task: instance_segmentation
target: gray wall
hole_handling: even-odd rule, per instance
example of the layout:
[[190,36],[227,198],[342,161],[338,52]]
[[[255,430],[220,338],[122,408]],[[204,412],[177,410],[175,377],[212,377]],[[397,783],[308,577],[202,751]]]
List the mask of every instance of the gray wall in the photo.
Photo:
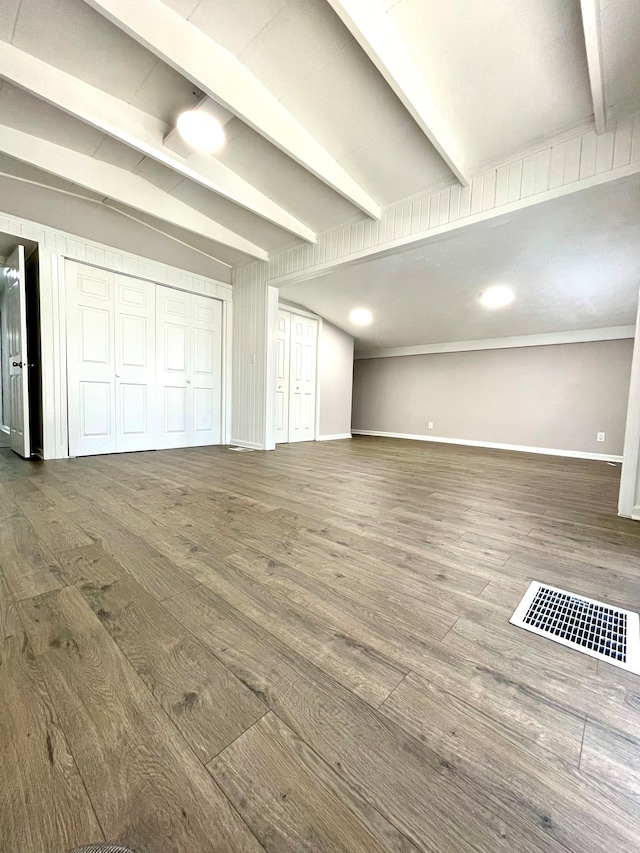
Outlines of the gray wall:
[[[622,455],[633,340],[620,340],[560,345],[356,360],[352,427],[358,429],[490,442],[554,449]],[[606,432],[606,442],[597,442],[595,434],[600,431]],[[433,431],[428,429],[428,421],[434,422]]]
[[319,436],[350,435],[351,425],[354,340],[352,336],[324,320],[319,344],[320,392]]

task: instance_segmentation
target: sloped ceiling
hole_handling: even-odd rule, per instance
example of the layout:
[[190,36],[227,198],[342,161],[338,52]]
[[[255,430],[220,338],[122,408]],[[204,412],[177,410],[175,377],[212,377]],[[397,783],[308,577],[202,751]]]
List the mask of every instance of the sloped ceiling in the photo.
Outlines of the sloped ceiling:
[[[0,6],[0,168],[4,188],[2,209],[12,213],[34,204],[30,219],[40,220],[36,200],[83,228],[79,209],[92,207],[86,222],[104,220],[112,239],[118,241],[118,216],[123,234],[151,232],[148,247],[156,252],[163,233],[184,265],[228,280],[233,267],[302,241],[314,241],[316,233],[358,219],[377,216],[384,206],[465,180],[483,166],[572,128],[594,123],[594,110],[580,0],[366,0],[135,0],[5,0]],[[631,0],[589,0],[597,5],[605,108],[613,115],[640,105],[640,6]],[[223,115],[226,143],[214,156],[179,149],[170,143],[178,114],[197,105]],[[297,288],[296,300],[323,305],[322,289],[339,293],[345,307],[363,297],[358,281],[364,273],[353,271]],[[398,268],[412,280],[421,273],[419,252],[366,266],[377,287],[386,287]],[[388,341],[415,339],[409,314],[399,314],[378,339]],[[375,20],[385,29],[386,67],[382,67],[365,36]],[[396,87],[388,72],[397,60],[413,77],[412,98]]]

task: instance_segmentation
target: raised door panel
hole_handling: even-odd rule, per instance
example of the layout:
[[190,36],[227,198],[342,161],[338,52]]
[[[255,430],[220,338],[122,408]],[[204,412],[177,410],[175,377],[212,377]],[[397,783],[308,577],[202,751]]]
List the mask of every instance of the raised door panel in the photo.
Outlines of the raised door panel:
[[290,345],[289,418],[289,442],[314,440],[315,435],[316,371],[317,349],[317,320],[292,314],[291,319]]
[[195,446],[219,444],[221,436],[221,392],[222,370],[222,304],[219,300],[193,295],[191,305],[191,355],[192,367],[190,379],[192,426],[191,445]]
[[281,310],[278,312],[277,331],[276,380],[276,443],[286,443],[289,439],[289,372],[290,366],[289,362],[290,356],[290,313]]
[[158,408],[156,388],[156,360],[155,287],[152,283],[117,275],[114,280],[116,297],[116,375],[116,401],[117,451],[132,451],[154,449],[158,441]]
[[69,451],[71,456],[116,452],[115,329],[115,295],[113,274],[107,271],[84,266],[68,261],[66,265],[67,337],[69,416]]
[[191,445],[192,421],[191,383],[190,379],[191,365],[190,340],[191,332],[191,295],[159,285],[156,289],[156,373],[159,416],[157,446],[161,448],[182,447]]

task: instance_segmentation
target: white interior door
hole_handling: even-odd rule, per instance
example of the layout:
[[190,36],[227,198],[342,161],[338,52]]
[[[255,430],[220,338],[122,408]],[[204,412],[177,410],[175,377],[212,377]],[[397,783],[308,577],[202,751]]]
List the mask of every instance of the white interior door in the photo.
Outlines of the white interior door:
[[165,448],[189,446],[191,432],[188,393],[191,370],[190,328],[191,324],[191,299],[190,294],[159,286],[156,291],[157,384],[160,415],[159,426],[158,447]]
[[317,343],[318,324],[316,319],[305,317],[291,313],[290,326],[290,369],[289,392],[289,442],[309,441],[315,439],[316,373]]
[[7,348],[9,388],[9,420],[11,447],[16,453],[25,458],[30,458],[29,405],[29,357],[27,349],[26,302],[26,268],[24,247],[19,245],[7,261],[5,308],[7,315]]
[[191,325],[190,334],[191,356],[191,376],[187,383],[187,394],[188,408],[192,418],[190,445],[197,446],[219,444],[221,437],[221,390],[222,368],[222,305],[220,301],[193,294],[191,298]]
[[290,346],[290,313],[279,309],[278,316],[277,353],[276,361],[277,365],[276,390],[276,443],[287,443],[289,439],[289,398]]
[[155,381],[156,369],[155,287],[153,283],[115,274],[114,279],[115,311],[115,376],[116,448],[117,452],[146,450],[157,447],[158,422]]
[[72,262],[66,262],[66,273],[68,384],[69,414],[69,451],[71,456],[116,453],[116,382],[114,274],[108,271],[85,266]]

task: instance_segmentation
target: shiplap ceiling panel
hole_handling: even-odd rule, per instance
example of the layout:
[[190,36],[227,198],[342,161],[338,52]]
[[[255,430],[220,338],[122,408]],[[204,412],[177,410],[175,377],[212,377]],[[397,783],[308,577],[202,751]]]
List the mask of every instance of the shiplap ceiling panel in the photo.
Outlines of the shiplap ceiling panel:
[[[292,258],[316,256],[328,261],[343,256],[347,243],[383,242],[455,219],[491,207],[499,196],[503,203],[574,179],[576,170],[599,171],[629,161],[627,148],[637,146],[638,133],[615,129],[615,121],[640,103],[640,4],[635,0],[594,0],[602,33],[602,66],[610,133],[590,139],[594,109],[579,0],[367,0],[379,34],[388,15],[394,45],[377,40],[378,53],[367,42],[367,4],[359,3],[361,29],[348,14],[341,19],[328,0],[143,0],[137,2],[88,0],[4,0],[0,4],[0,38],[24,52],[5,50],[0,98],[0,123],[92,158],[100,175],[107,163],[146,199],[166,192],[167,210],[185,212],[184,224],[206,216],[233,245],[225,247],[143,205],[136,209],[134,193],[117,202],[120,217],[136,217],[149,231],[193,248],[198,257],[215,256],[225,263],[240,264],[251,258],[236,248],[243,242],[275,254],[286,246]],[[453,140],[472,189],[465,190],[431,142],[402,87],[380,57],[402,58],[403,48],[415,67],[418,91],[428,91],[445,137]],[[206,88],[211,106],[223,115],[226,143],[215,155],[192,154],[176,137],[177,114],[198,104]],[[24,180],[34,179],[56,190],[62,210],[65,189],[86,197],[93,191],[0,153],[0,162]],[[224,98],[206,72],[214,58],[244,90],[244,101],[226,102],[229,112],[210,97]],[[171,20],[191,45],[210,46],[209,62],[166,39]],[[66,81],[23,59],[25,53],[71,75]],[[522,174],[493,170],[526,154]],[[549,160],[548,146],[559,137],[560,146]],[[413,202],[434,192],[430,203]],[[585,152],[576,150],[585,132]],[[572,134],[563,157],[557,153]],[[356,298],[347,288],[340,298]],[[238,88],[225,90],[232,101]],[[550,161],[535,165],[536,156]],[[39,75],[50,82],[38,86]]]
[[[342,164],[359,182],[367,185],[371,193],[385,205],[414,195],[416,186],[428,185],[434,187],[450,184],[452,179],[449,167],[439,158],[424,156],[425,137],[411,118],[401,123],[390,125],[386,132],[367,145],[340,160]],[[389,168],[379,168],[380,162],[389,162]],[[397,151],[403,151],[402,157],[397,156]]]
[[152,70],[129,100],[130,104],[170,124],[174,124],[180,112],[196,103],[201,94],[197,88],[164,63],[158,61]]
[[148,157],[144,157],[133,171],[138,175],[169,194],[186,179],[183,176],[152,159]]
[[[389,127],[406,121],[409,115],[356,42],[350,42],[337,56],[283,98],[283,103],[322,143],[327,150],[339,161],[384,135]],[[427,139],[423,137],[419,156],[435,162],[439,157]],[[388,160],[380,160],[376,165],[380,169],[390,167]]]
[[[263,28],[251,42],[237,56],[269,89],[278,99],[282,99],[290,93],[296,91],[305,80],[326,69],[340,54],[353,38],[338,18],[327,7],[326,3],[315,0],[290,0],[273,20]],[[334,97],[340,98],[342,93],[334,89]]]
[[235,0],[231,3],[226,0],[200,0],[193,11],[187,14],[178,7],[190,5],[191,0],[171,0],[167,4],[186,17],[192,23],[235,55],[239,55],[279,14],[287,5],[287,0]]
[[249,180],[259,190],[287,209],[291,213],[316,230],[322,230],[337,222],[353,218],[355,212],[353,206],[274,146],[270,145],[259,135],[246,127],[243,132],[234,136],[218,155],[219,160]]
[[600,16],[601,29],[602,52],[605,74],[605,89],[607,105],[610,108],[629,106],[634,107],[640,103],[640,18],[637,0],[614,0],[602,4]]
[[235,232],[246,237],[250,234],[253,241],[270,251],[290,244],[296,240],[290,234],[190,181],[184,181],[171,191],[171,195]]
[[462,0],[400,0],[388,12],[416,64],[429,86],[435,101],[472,166],[521,149],[529,142],[547,137],[588,118],[592,111],[579,1],[564,0],[476,0],[472,3]]
[[[58,189],[69,191],[75,191],[73,183],[62,178],[51,175],[28,164],[19,161],[5,154],[0,153],[0,172],[18,177],[22,177],[27,181],[43,184]],[[16,184],[16,189],[20,186]]]
[[93,154],[95,158],[129,170],[134,172],[144,159],[144,155],[132,148],[108,136],[106,136]]
[[21,0],[4,0],[0,5],[0,39],[5,40],[11,39],[17,18]]
[[4,81],[0,91],[0,123],[5,124],[65,146],[82,153],[92,155],[106,138],[105,134],[80,121],[74,119],[40,99],[24,92]]
[[156,58],[80,0],[23,0],[12,40],[13,45],[126,101],[132,98],[156,65]]

